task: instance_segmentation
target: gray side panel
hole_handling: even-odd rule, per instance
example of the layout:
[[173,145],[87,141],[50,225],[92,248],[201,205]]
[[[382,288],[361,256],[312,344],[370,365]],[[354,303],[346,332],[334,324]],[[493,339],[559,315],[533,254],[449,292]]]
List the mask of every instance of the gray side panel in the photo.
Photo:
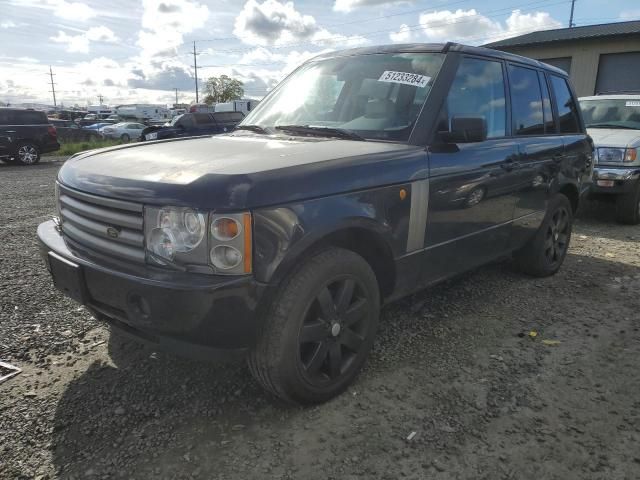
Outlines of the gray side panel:
[[427,221],[429,197],[429,179],[424,179],[412,183],[411,190],[411,206],[409,224],[409,228],[407,240],[407,253],[414,251],[420,250],[424,248],[425,234]]

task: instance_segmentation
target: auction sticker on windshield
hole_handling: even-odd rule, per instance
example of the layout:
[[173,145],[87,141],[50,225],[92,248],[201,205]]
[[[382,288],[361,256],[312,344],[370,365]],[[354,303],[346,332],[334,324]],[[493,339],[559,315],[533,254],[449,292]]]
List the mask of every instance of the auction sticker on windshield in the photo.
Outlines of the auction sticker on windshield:
[[431,77],[426,76],[418,74],[408,73],[404,72],[388,71],[384,71],[377,81],[404,84],[419,87],[425,87],[431,79]]
[[640,101],[627,101],[625,105],[625,106],[630,107],[640,107]]

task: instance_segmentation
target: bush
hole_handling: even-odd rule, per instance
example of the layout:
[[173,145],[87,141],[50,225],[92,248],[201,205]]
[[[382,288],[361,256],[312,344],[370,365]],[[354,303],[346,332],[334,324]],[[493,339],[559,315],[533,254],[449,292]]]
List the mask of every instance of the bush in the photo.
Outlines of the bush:
[[70,156],[74,154],[88,150],[116,146],[124,143],[120,140],[99,140],[88,142],[64,143],[58,151],[52,152],[48,155],[61,156]]

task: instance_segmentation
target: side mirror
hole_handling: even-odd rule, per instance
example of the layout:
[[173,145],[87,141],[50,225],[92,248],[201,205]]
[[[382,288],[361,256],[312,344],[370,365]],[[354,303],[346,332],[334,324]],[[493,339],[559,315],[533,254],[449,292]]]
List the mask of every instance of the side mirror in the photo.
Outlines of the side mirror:
[[486,120],[482,117],[452,117],[451,120],[450,131],[439,132],[441,139],[446,143],[466,143],[481,142],[487,139],[487,129]]

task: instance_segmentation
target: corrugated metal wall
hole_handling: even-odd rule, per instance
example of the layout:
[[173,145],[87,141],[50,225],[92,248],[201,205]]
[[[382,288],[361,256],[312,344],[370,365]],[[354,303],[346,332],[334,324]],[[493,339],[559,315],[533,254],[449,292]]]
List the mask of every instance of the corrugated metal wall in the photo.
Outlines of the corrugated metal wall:
[[516,47],[500,48],[502,50],[540,60],[572,57],[570,77],[579,96],[587,96],[595,94],[600,55],[605,54],[629,52],[640,52],[640,35],[631,35],[624,38],[607,39],[605,38],[590,40],[570,41],[559,43],[526,47]]

